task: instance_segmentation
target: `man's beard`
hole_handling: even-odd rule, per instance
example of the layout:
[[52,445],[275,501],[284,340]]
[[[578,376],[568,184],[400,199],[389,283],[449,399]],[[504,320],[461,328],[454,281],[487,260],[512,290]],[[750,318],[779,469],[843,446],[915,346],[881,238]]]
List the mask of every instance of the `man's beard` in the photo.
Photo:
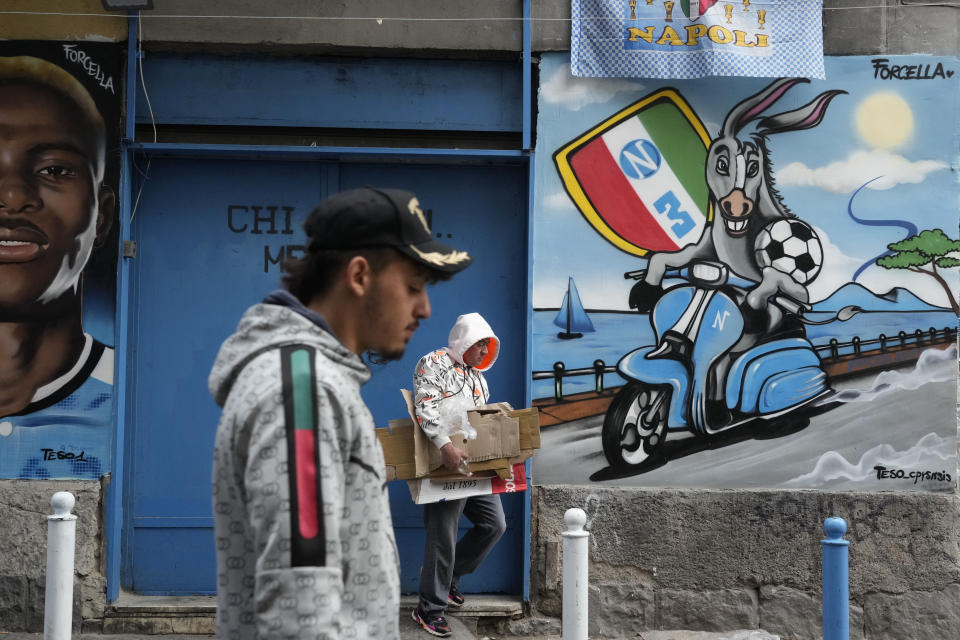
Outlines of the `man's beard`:
[[368,363],[376,365],[384,365],[392,361],[398,360],[402,358],[405,352],[405,349],[398,351],[394,350],[386,353],[382,353],[371,350],[366,351]]
[[[381,318],[389,314],[389,310],[382,309],[382,298],[379,281],[375,280],[369,296],[366,301],[363,312],[365,322],[368,328],[377,327]],[[382,365],[402,358],[405,352],[405,344],[400,349],[378,348],[370,348],[366,350],[368,361],[372,364]]]

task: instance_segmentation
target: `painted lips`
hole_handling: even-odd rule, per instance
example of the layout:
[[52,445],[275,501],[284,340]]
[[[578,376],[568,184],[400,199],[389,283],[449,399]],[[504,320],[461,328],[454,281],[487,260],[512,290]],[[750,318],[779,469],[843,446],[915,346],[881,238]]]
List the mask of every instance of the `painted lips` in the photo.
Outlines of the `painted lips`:
[[0,263],[17,263],[28,262],[37,258],[46,251],[49,243],[45,235],[38,230],[28,227],[7,228],[0,225]]

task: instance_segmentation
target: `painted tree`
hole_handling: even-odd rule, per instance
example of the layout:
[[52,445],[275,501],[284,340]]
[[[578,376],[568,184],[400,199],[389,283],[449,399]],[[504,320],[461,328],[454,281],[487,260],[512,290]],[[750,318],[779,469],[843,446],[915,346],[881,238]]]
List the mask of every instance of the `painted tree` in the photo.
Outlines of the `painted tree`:
[[954,313],[960,315],[960,306],[949,285],[938,270],[954,268],[960,265],[960,259],[950,255],[960,252],[960,241],[951,239],[940,229],[925,230],[899,242],[889,244],[888,248],[894,253],[877,258],[876,264],[887,269],[906,269],[912,272],[925,274],[934,278],[945,291]]

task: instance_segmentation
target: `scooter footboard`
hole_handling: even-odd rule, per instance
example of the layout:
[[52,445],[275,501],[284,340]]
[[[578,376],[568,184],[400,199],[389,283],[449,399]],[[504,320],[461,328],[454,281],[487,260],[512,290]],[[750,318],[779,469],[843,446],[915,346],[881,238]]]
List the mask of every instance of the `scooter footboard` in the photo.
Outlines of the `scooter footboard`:
[[669,428],[683,428],[688,425],[684,413],[690,388],[690,376],[683,364],[676,360],[664,358],[647,359],[646,355],[652,352],[656,347],[655,345],[638,349],[624,356],[618,363],[617,367],[619,372],[623,377],[656,386],[670,386],[671,393],[667,424]]

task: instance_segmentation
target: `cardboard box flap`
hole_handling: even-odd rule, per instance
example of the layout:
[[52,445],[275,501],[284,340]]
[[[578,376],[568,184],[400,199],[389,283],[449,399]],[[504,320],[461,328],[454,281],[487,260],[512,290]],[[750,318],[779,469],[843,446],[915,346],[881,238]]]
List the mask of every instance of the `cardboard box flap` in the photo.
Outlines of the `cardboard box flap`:
[[512,456],[519,452],[520,447],[519,438],[519,420],[511,417],[498,408],[482,407],[476,410],[468,411],[468,418],[477,433],[477,438],[467,441],[467,451],[471,461],[482,461]]
[[518,418],[519,426],[520,449],[541,449],[539,411],[537,408],[528,408],[524,409],[507,411],[509,416]]
[[513,407],[507,402],[495,402],[497,403],[492,403],[479,407],[478,410],[490,410],[501,411],[507,413],[513,411]]
[[[413,431],[415,477],[421,477],[442,466],[442,457],[439,450],[420,428],[416,426]],[[417,425],[416,413],[413,393],[406,389],[401,389],[401,393],[404,399],[412,424]],[[465,448],[466,439],[463,433],[449,435],[451,441],[457,448]]]
[[386,481],[405,477],[404,474],[410,474],[414,472],[413,466],[414,452],[413,423],[409,420],[394,420],[389,422],[389,428],[376,428],[375,433],[380,442],[383,453],[385,465]]

